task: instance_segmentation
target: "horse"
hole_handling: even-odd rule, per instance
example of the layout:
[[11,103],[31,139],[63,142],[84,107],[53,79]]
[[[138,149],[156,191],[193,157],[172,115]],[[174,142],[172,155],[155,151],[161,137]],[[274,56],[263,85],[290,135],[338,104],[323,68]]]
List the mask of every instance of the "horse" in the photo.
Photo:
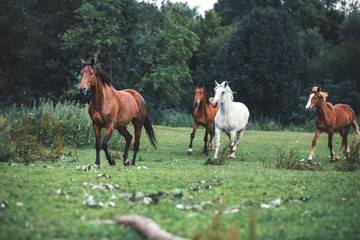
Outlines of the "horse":
[[[209,98],[208,94],[203,84],[197,84],[197,85],[194,91],[194,106],[195,108],[193,118],[194,119],[193,124],[193,130],[190,136],[190,142],[188,150],[188,154],[191,155],[192,153],[192,145],[196,130],[201,125],[205,127],[204,148],[203,153],[207,154],[209,150],[213,149],[212,145],[212,141],[215,134],[213,125],[215,116],[218,110],[219,110],[219,106],[215,108],[212,105],[213,97]],[[208,133],[211,136],[208,143]]]
[[[89,63],[82,60],[81,81],[78,89],[81,94],[85,95],[89,89],[91,93],[91,100],[88,111],[90,116],[95,134],[96,140],[95,149],[96,147],[96,159],[95,164],[100,166],[100,153],[101,147],[104,151],[107,159],[110,165],[116,165],[115,161],[110,155],[108,151],[108,143],[115,129],[125,138],[126,144],[123,156],[124,161],[124,165],[129,165],[128,152],[132,138],[131,134],[127,131],[127,125],[132,122],[135,134],[134,151],[133,157],[131,165],[135,165],[136,156],[139,149],[140,139],[143,125],[153,147],[157,148],[157,143],[150,116],[147,112],[147,105],[144,99],[137,91],[130,89],[119,91],[115,90],[111,83],[111,79],[93,59]],[[105,136],[101,146],[100,144],[101,132],[102,128],[106,128]]]
[[[312,142],[312,146],[310,154],[308,160],[309,164],[313,162],[314,152],[315,146],[320,135],[324,130],[328,135],[328,146],[330,150],[330,162],[336,162],[339,160],[342,148],[345,146],[347,152],[349,152],[347,137],[349,133],[350,127],[352,125],[359,136],[359,129],[353,109],[349,105],[343,104],[337,104],[333,106],[331,103],[327,102],[328,93],[321,91],[319,87],[314,87],[311,89],[310,87],[310,93],[306,107],[305,105],[306,110],[310,110],[316,107],[316,117],[315,121],[316,127],[315,135]],[[341,146],[337,154],[334,159],[334,153],[332,149],[332,140],[334,131],[339,131],[342,138]]]
[[[220,108],[215,117],[215,125],[216,147],[214,157],[215,160],[217,158],[220,146],[220,139],[222,131],[226,132],[231,142],[230,145],[230,154],[229,158],[235,159],[235,152],[238,146],[240,140],[243,135],[245,129],[250,115],[248,108],[244,104],[240,102],[233,102],[233,91],[231,90],[227,81],[223,81],[220,85],[215,80],[216,87],[214,88],[215,94],[213,102],[213,106],[215,107],[220,103]],[[237,133],[237,137],[234,143],[235,136]]]

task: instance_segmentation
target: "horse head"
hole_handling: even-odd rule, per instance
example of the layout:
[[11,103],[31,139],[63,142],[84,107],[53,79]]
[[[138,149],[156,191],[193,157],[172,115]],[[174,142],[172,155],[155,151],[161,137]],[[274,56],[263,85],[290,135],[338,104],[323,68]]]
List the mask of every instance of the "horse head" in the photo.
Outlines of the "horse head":
[[329,102],[327,102],[328,93],[326,92],[322,92],[320,89],[320,87],[314,87],[309,89],[310,90],[310,94],[308,97],[308,101],[305,107],[306,110],[310,110],[317,106],[321,102],[319,101],[324,101],[328,107],[332,109],[334,108],[332,104]]
[[217,105],[222,103],[225,102],[226,98],[226,96],[230,96],[230,99],[233,100],[233,93],[229,86],[227,81],[223,81],[220,85],[216,80],[215,83],[216,87],[214,88],[215,94],[213,102],[213,107],[217,107]]
[[96,84],[95,77],[94,77],[96,72],[95,71],[95,62],[93,58],[92,58],[90,63],[88,63],[81,59],[82,67],[83,67],[80,73],[81,75],[81,81],[78,89],[81,94],[86,95],[87,91],[93,86]]
[[201,84],[197,84],[197,85],[194,91],[194,107],[197,108],[198,108],[202,100],[203,101],[204,101],[205,95],[205,89],[202,83]]

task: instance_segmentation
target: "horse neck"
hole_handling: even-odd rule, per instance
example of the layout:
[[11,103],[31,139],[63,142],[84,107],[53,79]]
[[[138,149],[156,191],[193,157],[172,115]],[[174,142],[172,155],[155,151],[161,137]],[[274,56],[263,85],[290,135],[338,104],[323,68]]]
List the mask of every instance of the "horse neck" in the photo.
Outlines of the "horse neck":
[[230,96],[226,96],[225,99],[225,101],[221,103],[221,107],[220,108],[224,115],[228,115],[230,112],[231,103],[232,103]]
[[332,109],[329,108],[327,104],[324,100],[321,100],[316,106],[317,117],[322,120],[325,121],[329,120],[333,115],[333,113]]
[[103,83],[100,77],[101,76],[96,76],[96,85],[91,88],[91,93],[92,103],[96,105],[94,106],[102,106],[105,100],[106,93],[110,91],[110,87]]
[[206,115],[208,108],[208,104],[207,104],[205,96],[201,99],[198,109],[198,112],[202,112],[201,113]]

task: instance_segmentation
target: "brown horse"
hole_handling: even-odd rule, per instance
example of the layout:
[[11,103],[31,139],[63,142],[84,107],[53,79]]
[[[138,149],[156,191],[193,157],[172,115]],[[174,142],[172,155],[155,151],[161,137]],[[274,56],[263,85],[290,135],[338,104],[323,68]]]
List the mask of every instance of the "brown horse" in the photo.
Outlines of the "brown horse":
[[[359,128],[357,123],[355,114],[352,108],[345,104],[337,104],[334,106],[330,103],[326,101],[328,94],[325,92],[321,92],[319,87],[313,87],[310,91],[309,99],[305,109],[310,110],[315,107],[317,113],[315,121],[316,126],[316,130],[314,138],[313,138],[311,151],[308,160],[311,164],[314,154],[314,149],[320,135],[324,130],[328,135],[328,145],[330,152],[331,157],[330,162],[335,162],[339,160],[342,148],[345,144],[346,151],[349,151],[348,146],[347,137],[349,133],[350,127],[352,125],[356,131],[357,135],[360,135]],[[334,153],[332,150],[332,140],[334,131],[338,131],[342,137],[342,141],[341,146],[335,158],[334,157]]]
[[[103,71],[99,65],[95,64],[94,58],[90,60],[92,61],[88,63],[81,59],[83,68],[81,71],[81,82],[79,88],[80,94],[81,92],[84,96],[89,89],[91,92],[91,100],[88,111],[93,124],[93,128],[96,136],[96,160],[95,164],[100,165],[100,151],[101,147],[105,151],[106,157],[110,165],[115,165],[116,162],[111,157],[107,149],[108,143],[115,129],[126,139],[126,145],[123,157],[124,159],[124,165],[129,165],[128,152],[132,138],[126,127],[131,121],[135,130],[134,154],[131,165],[135,165],[136,156],[139,148],[142,126],[144,126],[152,145],[156,148],[156,140],[150,118],[147,112],[147,107],[146,103],[142,97],[137,91],[130,89],[119,91],[115,90],[111,85],[111,81],[107,74]],[[105,137],[100,147],[101,128],[106,128]]]
[[[194,93],[194,103],[195,109],[193,119],[194,119],[193,124],[193,130],[191,134],[191,138],[189,147],[188,152],[189,156],[192,152],[192,143],[195,136],[195,133],[199,125],[204,126],[206,130],[204,140],[204,153],[208,153],[208,150],[213,150],[212,144],[212,140],[215,134],[213,125],[215,116],[220,106],[214,107],[212,106],[212,102],[213,98],[209,98],[205,88],[202,84],[196,86]],[[210,134],[210,139],[208,143],[208,134]]]

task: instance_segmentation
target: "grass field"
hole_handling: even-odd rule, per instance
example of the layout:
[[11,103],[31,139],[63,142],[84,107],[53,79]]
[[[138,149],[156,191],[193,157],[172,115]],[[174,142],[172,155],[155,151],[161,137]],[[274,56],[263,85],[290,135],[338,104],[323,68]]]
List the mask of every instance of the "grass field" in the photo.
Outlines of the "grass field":
[[[148,139],[143,135],[135,168],[122,166],[122,159],[117,159],[117,166],[110,166],[102,153],[101,170],[80,171],[75,168],[95,162],[95,149],[63,149],[67,155],[55,162],[37,162],[29,165],[1,163],[0,168],[1,177],[0,200],[0,239],[143,239],[135,230],[114,224],[103,224],[97,220],[114,219],[122,215],[135,214],[151,218],[163,228],[173,234],[192,239],[195,235],[204,236],[206,229],[212,229],[214,213],[222,209],[220,234],[224,240],[228,231],[235,226],[239,231],[239,239],[360,239],[360,172],[345,172],[335,171],[335,164],[329,163],[326,133],[321,135],[315,151],[314,161],[322,164],[322,171],[299,171],[274,168],[279,148],[284,144],[283,153],[287,153],[294,149],[299,159],[307,159],[314,133],[246,131],[237,151],[237,160],[228,160],[224,166],[204,165],[208,157],[201,154],[204,130],[200,128],[195,136],[193,156],[186,155],[191,133],[191,128],[172,128],[159,126],[155,128],[159,144],[159,149],[152,148]],[[340,145],[340,136],[336,133],[333,143],[336,152]],[[227,141],[225,133],[222,138],[223,145]],[[352,133],[349,142],[356,137]],[[111,154],[121,153],[111,150]]]

